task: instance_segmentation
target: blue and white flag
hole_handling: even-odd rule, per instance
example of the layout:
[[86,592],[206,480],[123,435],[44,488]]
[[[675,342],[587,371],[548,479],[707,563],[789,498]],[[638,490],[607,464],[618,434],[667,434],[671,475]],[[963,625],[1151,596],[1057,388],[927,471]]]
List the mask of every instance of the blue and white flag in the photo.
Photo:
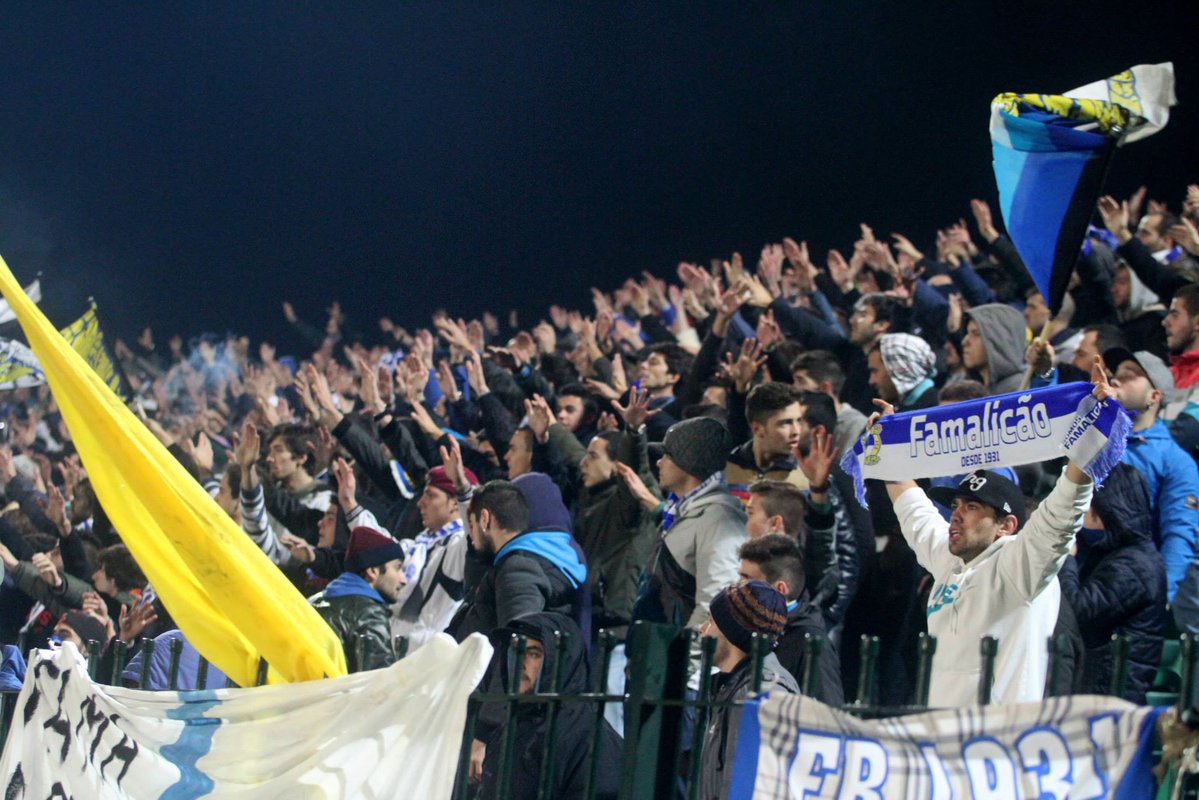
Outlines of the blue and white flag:
[[854,479],[858,501],[865,505],[864,479],[896,481],[951,475],[982,469],[1017,466],[1067,456],[1099,485],[1121,458],[1132,423],[1124,409],[1114,400],[1100,403],[1092,396],[1093,385],[1080,382],[1000,395],[883,417],[867,429],[852,450],[842,459],[842,468]]
[[[6,299],[0,298],[0,324],[16,321],[17,317]],[[24,288],[26,295],[35,303],[39,303],[41,299],[40,277]]]
[[1114,697],[1083,695],[1050,699],[1043,702],[960,708],[868,721],[840,712],[802,695],[776,695],[748,704],[742,713],[729,800],[779,800],[832,798],[923,798],[941,800],[960,798],[1111,798],[1151,800],[1158,786],[1152,773],[1154,721],[1163,709],[1140,707]]
[[1061,94],[1005,93],[993,99],[990,128],[1000,208],[1008,233],[1050,309],[1056,314],[1065,294],[1112,156],[1118,146],[1153,134],[1167,124],[1170,106],[1175,105],[1173,64],[1138,65],[1107,79]]
[[72,644],[35,653],[19,698],[0,765],[0,796],[8,798],[119,798],[187,800],[203,797],[312,798],[412,797],[450,800],[465,723],[467,699],[487,667],[493,649],[485,638],[476,634],[458,645],[441,633],[422,648],[391,667],[336,678],[254,688],[195,691],[145,691],[98,685],[89,680],[85,659]]

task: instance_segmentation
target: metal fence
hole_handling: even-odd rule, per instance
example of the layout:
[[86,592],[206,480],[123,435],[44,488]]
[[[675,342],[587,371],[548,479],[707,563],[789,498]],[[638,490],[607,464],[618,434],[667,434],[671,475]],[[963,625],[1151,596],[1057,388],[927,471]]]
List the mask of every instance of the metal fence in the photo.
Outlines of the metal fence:
[[[591,704],[596,716],[588,750],[585,798],[594,798],[599,784],[600,759],[596,751],[603,732],[605,704],[623,703],[625,721],[620,800],[648,800],[675,796],[685,777],[686,798],[698,797],[700,768],[709,718],[714,709],[743,705],[713,701],[712,676],[716,641],[711,638],[700,639],[699,691],[692,697],[687,690],[694,668],[695,631],[641,622],[631,628],[627,644],[630,669],[624,696],[605,694],[605,681],[618,640],[606,630],[599,635],[591,692],[560,695],[566,658],[556,658],[557,670],[543,678],[543,689],[527,694],[520,693],[520,669],[513,670],[508,684],[499,691],[476,691],[471,695],[459,762],[454,800],[470,800],[475,793],[467,778],[477,719],[485,704],[503,708],[509,720],[523,704],[545,705],[548,731],[540,761],[539,798],[552,799],[553,769],[556,754],[558,717],[565,704]],[[909,705],[877,706],[879,638],[863,636],[859,644],[861,666],[855,699],[841,710],[867,720],[927,711],[935,640],[923,634],[919,642],[916,687]],[[1183,633],[1178,641],[1168,641],[1164,654],[1171,663],[1158,672],[1173,676],[1150,695],[1156,705],[1172,700],[1181,713],[1194,706],[1195,639]],[[106,676],[101,674],[101,643],[88,642],[89,674],[97,682],[120,686],[131,650],[124,642],[116,641]],[[507,800],[516,751],[516,726],[504,724],[500,741],[497,800]],[[797,677],[804,695],[819,694],[820,674],[818,665],[825,641],[809,636],[805,642],[805,671]],[[990,704],[998,642],[989,636],[980,640],[982,670],[978,696],[980,705]],[[1067,640],[1062,637],[1048,641],[1050,694],[1060,693],[1071,677],[1061,668]],[[1128,638],[1113,636],[1114,666],[1110,694],[1122,695],[1128,678]],[[764,660],[770,646],[765,638],[755,634],[750,653],[754,693],[762,688]],[[178,689],[183,641],[176,639],[170,643],[167,690]],[[138,686],[149,689],[155,641],[143,640]],[[498,656],[520,665],[527,646],[526,638],[514,635]],[[0,742],[6,739],[16,692],[0,694]],[[1199,798],[1199,783],[1187,777],[1181,786],[1165,786],[1164,796]],[[206,685],[209,663],[201,657],[194,685]],[[407,654],[407,640],[398,636],[393,644],[398,659]],[[569,634],[558,634],[557,653],[570,649]],[[266,684],[267,664],[264,659],[259,666],[256,685]],[[688,759],[683,746],[685,728],[693,732]],[[364,642],[354,643],[362,663]]]

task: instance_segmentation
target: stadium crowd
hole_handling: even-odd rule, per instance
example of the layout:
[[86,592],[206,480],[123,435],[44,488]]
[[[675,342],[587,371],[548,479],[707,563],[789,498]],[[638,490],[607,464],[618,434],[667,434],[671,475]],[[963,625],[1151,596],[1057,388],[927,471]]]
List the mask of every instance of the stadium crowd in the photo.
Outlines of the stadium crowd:
[[[952,222],[921,248],[900,233],[880,238],[865,224],[851,250],[816,259],[804,242],[770,243],[751,266],[741,257],[680,265],[668,281],[646,272],[609,291],[593,290],[593,309],[553,307],[533,326],[489,314],[469,322],[438,311],[427,328],[408,331],[386,319],[365,333],[336,301],[318,326],[282,304],[295,339],[273,345],[239,334],[163,342],[150,331],[112,347],[144,422],[311,602],[344,642],[350,670],[374,669],[395,661],[394,636],[407,637],[410,652],[438,634],[529,637],[519,687],[529,693],[561,661],[569,692],[596,686],[592,657],[601,629],[623,638],[637,620],[684,625],[717,639],[715,698],[742,699],[750,693],[749,642],[759,632],[777,643],[766,660],[765,684],[779,691],[799,692],[807,634],[827,639],[818,664],[820,700],[835,705],[855,699],[860,635],[880,637],[878,702],[904,705],[914,697],[918,636],[936,635],[932,705],[969,705],[977,700],[982,635],[1000,639],[993,693],[996,702],[1039,700],[1048,693],[1106,693],[1112,680],[1114,633],[1131,637],[1125,698],[1143,704],[1168,635],[1199,631],[1199,186],[1190,186],[1180,204],[1102,198],[1061,311],[1053,315],[984,201],[969,203],[974,223]],[[0,392],[0,477],[6,505],[0,518],[0,634],[4,643],[62,640],[109,642],[181,637],[97,501],[49,390],[42,387]],[[865,508],[840,463],[876,413],[902,412],[1080,379],[1093,382],[1098,397],[1116,397],[1135,420],[1123,460],[1098,491],[1078,466],[1060,461],[897,483],[868,482]],[[554,797],[580,793],[592,717],[579,706],[559,719]],[[716,709],[710,718],[701,774],[702,797],[724,796],[736,741],[736,709]],[[536,796],[545,707],[523,710],[513,797]],[[500,721],[482,713],[470,770],[484,797],[495,791]],[[1068,685],[1049,685],[1047,638],[1062,633],[1072,642]],[[622,719],[608,708],[603,758],[617,758]],[[628,666],[622,645],[601,683],[620,694]],[[167,648],[156,648],[151,674],[165,684]],[[195,651],[188,651],[179,686],[195,685]],[[499,662],[487,680],[498,682],[518,665]],[[555,630],[571,633],[569,652],[556,652]]]

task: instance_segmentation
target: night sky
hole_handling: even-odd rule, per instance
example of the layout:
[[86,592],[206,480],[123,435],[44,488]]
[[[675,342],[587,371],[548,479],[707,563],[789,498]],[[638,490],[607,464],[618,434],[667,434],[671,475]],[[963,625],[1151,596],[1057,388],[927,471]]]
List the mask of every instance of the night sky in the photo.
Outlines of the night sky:
[[739,249],[752,264],[762,244],[792,234],[817,248],[851,247],[859,220],[929,243],[934,228],[967,215],[970,196],[995,199],[987,126],[989,100],[1000,91],[1064,91],[1140,63],[1175,62],[1180,102],[1165,132],[1120,151],[1107,186],[1123,196],[1144,180],[1156,196],[1177,204],[1187,183],[1198,181],[1195,24],[1175,17],[1185,5],[1006,3],[993,6],[853,3],[348,4],[190,2],[153,4],[105,3],[8,6],[0,39],[0,251],[22,281],[44,272],[45,308],[56,323],[69,322],[94,295],[109,333],[130,336],[148,321],[159,334],[236,330],[273,338],[285,335],[279,302],[289,298],[303,316],[319,322],[330,299],[339,297],[360,330],[372,331],[379,314],[417,325],[438,305],[466,315],[517,306],[539,317],[551,301],[585,308],[589,285],[608,287],[641,268],[668,275],[680,259],[703,261]]

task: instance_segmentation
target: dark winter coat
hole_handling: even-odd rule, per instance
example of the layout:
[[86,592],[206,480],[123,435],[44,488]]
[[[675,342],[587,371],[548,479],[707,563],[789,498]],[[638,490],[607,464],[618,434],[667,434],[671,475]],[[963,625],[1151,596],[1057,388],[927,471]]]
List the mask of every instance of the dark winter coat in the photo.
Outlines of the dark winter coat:
[[[389,608],[386,600],[359,575],[347,572],[334,579],[324,591],[311,597],[309,601],[342,642],[348,671],[352,673],[389,666],[395,659],[391,644]],[[358,663],[359,640],[362,642],[364,657],[362,663]]]
[[776,646],[774,654],[782,666],[800,683],[804,680],[807,659],[805,653],[805,636],[809,634],[814,638],[824,640],[823,650],[816,666],[819,676],[818,690],[812,695],[816,700],[836,708],[840,707],[844,702],[838,651],[833,641],[827,639],[827,633],[820,609],[812,604],[805,593],[789,607],[786,627]]
[[1090,536],[1085,528],[1078,536],[1078,555],[1068,559],[1059,576],[1062,592],[1073,607],[1086,648],[1083,692],[1101,694],[1108,693],[1114,666],[1111,639],[1113,634],[1129,635],[1128,682],[1123,698],[1142,705],[1157,669],[1167,624],[1166,607],[1166,575],[1163,562],[1152,541],[1152,525],[1148,488],[1142,475],[1127,464],[1119,464],[1095,494],[1092,507],[1106,528]]
[[[561,677],[557,692],[568,697],[593,690],[581,632],[570,618],[553,611],[525,616],[496,631],[494,637],[500,675],[505,685],[509,685],[509,664],[505,654],[513,633],[542,643],[545,653],[536,693],[548,692],[553,674]],[[508,784],[511,800],[533,800],[537,797],[547,737],[549,733],[549,703],[523,703],[517,705],[514,718],[493,730],[485,740],[486,750],[479,798],[492,798],[498,795],[503,742],[510,727],[515,726],[515,752],[512,758]],[[557,717],[550,797],[562,800],[582,799],[591,765],[588,753],[596,722],[596,709],[593,703],[561,703]],[[616,798],[621,778],[621,741],[615,731],[604,721],[598,754],[600,760],[596,798]],[[557,649],[556,632],[569,633],[569,647],[560,658]]]
[[[703,800],[721,800],[729,795],[742,711],[742,706],[728,706],[727,704],[748,699],[753,693],[753,679],[752,660],[746,657],[731,672],[717,675],[713,683],[713,708],[703,749],[699,796]],[[772,652],[766,656],[763,666],[762,692],[798,694],[800,690],[795,679],[779,662]]]

